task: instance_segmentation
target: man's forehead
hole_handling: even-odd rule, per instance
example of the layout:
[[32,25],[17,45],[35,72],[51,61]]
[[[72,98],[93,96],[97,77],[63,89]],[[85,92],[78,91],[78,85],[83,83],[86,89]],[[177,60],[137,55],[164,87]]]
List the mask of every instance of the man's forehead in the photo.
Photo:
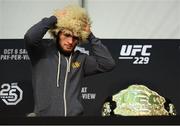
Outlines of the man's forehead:
[[73,35],[73,32],[71,30],[67,29],[63,29],[62,31],[63,33]]
[[68,29],[64,29],[63,28],[62,33],[67,34],[69,34],[73,36],[77,36],[78,38],[78,34],[73,32],[74,31],[72,31]]

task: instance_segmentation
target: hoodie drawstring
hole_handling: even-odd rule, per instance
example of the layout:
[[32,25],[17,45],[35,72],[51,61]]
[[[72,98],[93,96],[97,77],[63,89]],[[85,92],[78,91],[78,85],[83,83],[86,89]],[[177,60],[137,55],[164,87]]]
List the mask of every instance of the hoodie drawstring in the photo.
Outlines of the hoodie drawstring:
[[58,64],[57,77],[57,87],[59,87],[59,80],[60,70],[60,66],[61,62],[60,64],[61,60],[61,55],[58,51]]

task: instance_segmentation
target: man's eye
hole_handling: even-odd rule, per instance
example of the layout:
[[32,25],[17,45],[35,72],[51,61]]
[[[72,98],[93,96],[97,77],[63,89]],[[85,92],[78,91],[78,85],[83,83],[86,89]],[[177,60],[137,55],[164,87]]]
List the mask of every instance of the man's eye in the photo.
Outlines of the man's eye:
[[75,40],[79,40],[79,37],[75,36],[70,35],[72,34],[65,33],[64,36],[69,37],[71,37]]
[[69,37],[71,37],[71,34],[64,34],[64,36]]
[[75,36],[73,36],[73,39],[78,40],[79,40],[79,37]]

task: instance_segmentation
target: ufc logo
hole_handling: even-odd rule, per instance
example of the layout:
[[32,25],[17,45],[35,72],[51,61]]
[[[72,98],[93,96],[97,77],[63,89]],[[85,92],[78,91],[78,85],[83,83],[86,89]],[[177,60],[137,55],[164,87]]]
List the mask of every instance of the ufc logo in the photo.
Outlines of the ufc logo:
[[[149,50],[147,49],[151,49],[152,47],[152,45],[122,45],[120,52],[120,56],[119,58],[120,60],[127,59],[132,59],[133,62],[131,63],[136,64],[148,64],[150,60],[150,57],[151,53],[147,51]],[[138,54],[140,55],[137,55]]]
[[152,45],[122,45],[121,51],[120,52],[120,56],[136,56],[137,53],[140,53],[142,57],[143,56],[150,56],[150,53],[146,51],[148,50],[146,49],[152,48]]

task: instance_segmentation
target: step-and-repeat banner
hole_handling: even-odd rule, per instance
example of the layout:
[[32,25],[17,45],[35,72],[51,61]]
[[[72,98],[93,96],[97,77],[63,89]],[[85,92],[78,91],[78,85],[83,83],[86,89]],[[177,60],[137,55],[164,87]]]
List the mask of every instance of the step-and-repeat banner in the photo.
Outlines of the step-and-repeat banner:
[[[180,114],[180,98],[179,100],[180,82],[180,40],[170,39],[106,39],[102,39],[102,41],[108,48],[116,62],[116,66],[114,70],[110,72],[96,75],[88,77],[84,80],[80,94],[81,94],[83,103],[85,110],[85,115],[94,116],[101,116],[102,114],[103,106],[105,102],[109,98],[131,85],[135,84],[144,85],[150,89],[156,92],[160,95],[172,102],[176,109],[177,116]],[[0,42],[0,116],[25,116],[29,113],[33,111],[33,94],[31,76],[31,67],[29,57],[25,48],[24,40],[20,39],[1,39]],[[79,47],[80,50],[86,53],[90,53],[90,49],[88,45],[84,45],[83,47]]]

